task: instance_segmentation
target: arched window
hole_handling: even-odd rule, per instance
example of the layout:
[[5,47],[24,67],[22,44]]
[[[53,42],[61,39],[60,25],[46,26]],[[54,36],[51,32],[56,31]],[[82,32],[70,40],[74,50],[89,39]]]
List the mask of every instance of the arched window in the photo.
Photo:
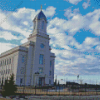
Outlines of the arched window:
[[44,21],[42,21],[42,26],[41,26],[43,30],[44,28]]

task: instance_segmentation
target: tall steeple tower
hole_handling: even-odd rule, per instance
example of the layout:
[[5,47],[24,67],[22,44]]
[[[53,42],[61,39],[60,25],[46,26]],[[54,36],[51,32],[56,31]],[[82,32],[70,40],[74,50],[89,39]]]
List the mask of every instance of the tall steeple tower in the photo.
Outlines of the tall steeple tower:
[[30,35],[28,39],[32,41],[32,37],[35,35],[39,35],[43,37],[46,37],[47,39],[48,36],[46,31],[47,27],[47,19],[42,10],[42,6],[41,4],[41,9],[39,13],[37,14],[33,20],[33,31],[31,35]]
[[42,10],[42,6],[41,5],[41,10],[40,11],[36,16],[33,21],[34,26],[33,29],[33,34],[35,34],[35,32],[42,34],[42,33],[46,34],[47,21],[46,17],[43,12]]

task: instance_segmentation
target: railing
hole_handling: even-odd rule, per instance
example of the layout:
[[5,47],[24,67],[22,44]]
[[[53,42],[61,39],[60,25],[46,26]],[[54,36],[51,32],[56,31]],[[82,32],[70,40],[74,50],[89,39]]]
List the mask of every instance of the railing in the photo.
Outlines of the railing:
[[86,88],[78,89],[73,89],[66,87],[56,86],[58,87],[54,89],[50,88],[35,87],[28,87],[24,86],[26,87],[17,87],[17,89],[16,93],[23,93],[23,88],[24,90],[24,94],[28,94],[41,95],[100,95],[100,90],[94,89],[92,88],[91,90],[90,88],[84,89]]

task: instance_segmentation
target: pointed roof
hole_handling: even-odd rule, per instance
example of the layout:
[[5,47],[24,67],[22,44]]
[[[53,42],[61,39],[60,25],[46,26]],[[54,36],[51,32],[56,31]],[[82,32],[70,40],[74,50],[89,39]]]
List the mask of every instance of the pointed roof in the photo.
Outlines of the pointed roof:
[[36,19],[40,20],[40,19],[44,18],[45,21],[47,22],[47,21],[46,17],[42,11],[42,9],[36,16],[34,19],[35,20]]

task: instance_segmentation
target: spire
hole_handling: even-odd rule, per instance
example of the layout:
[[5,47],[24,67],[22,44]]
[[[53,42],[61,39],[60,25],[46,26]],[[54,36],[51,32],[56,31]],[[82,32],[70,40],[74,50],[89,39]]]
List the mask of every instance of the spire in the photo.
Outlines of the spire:
[[35,17],[33,21],[36,19],[41,20],[39,19],[45,18],[43,19],[47,22],[46,16],[44,14],[42,10],[42,4],[41,6],[41,10],[40,11]]
[[42,10],[42,4],[41,6],[41,12]]

